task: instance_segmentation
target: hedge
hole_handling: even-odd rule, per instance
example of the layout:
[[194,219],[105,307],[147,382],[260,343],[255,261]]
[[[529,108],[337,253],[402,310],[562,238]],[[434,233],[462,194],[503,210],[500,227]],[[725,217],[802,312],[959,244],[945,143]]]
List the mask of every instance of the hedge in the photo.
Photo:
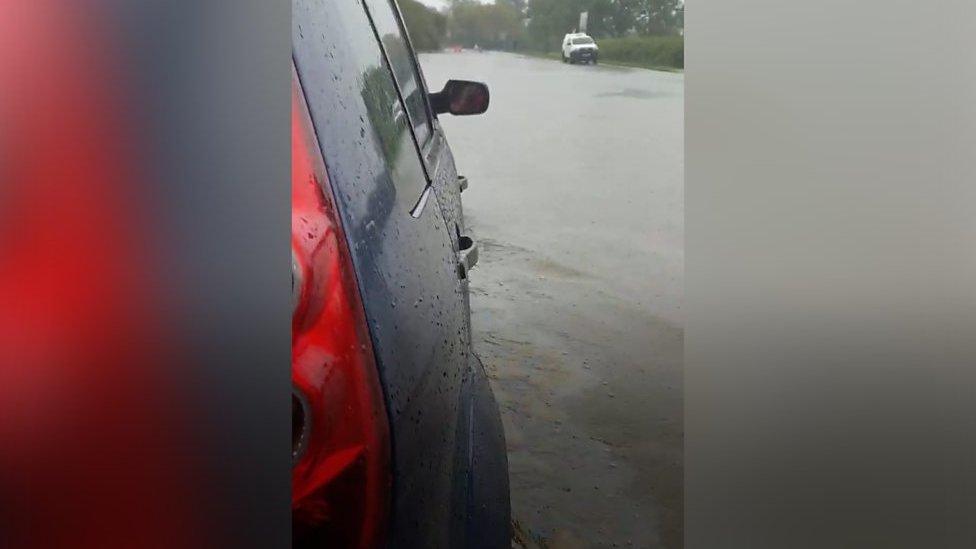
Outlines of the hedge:
[[683,68],[683,36],[631,36],[630,37],[597,39],[600,60],[610,62],[618,61],[624,63],[648,67],[656,67]]

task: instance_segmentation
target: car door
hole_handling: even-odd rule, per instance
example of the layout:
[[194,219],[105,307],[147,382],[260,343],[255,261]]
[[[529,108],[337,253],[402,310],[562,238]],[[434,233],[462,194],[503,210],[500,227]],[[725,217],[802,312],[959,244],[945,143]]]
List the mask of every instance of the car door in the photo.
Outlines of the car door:
[[365,0],[382,46],[394,73],[394,77],[406,105],[419,149],[431,183],[431,188],[437,197],[437,201],[448,228],[456,252],[460,250],[461,236],[464,231],[458,179],[453,157],[442,130],[427,98],[427,87],[420,65],[412,48],[397,7],[388,0]]
[[389,413],[393,474],[390,543],[395,546],[449,547],[459,390],[470,352],[465,290],[458,275],[454,241],[436,198],[422,149],[426,139],[417,127],[417,104],[410,94],[425,91],[399,87],[387,51],[397,43],[396,29],[382,22],[383,18],[397,19],[389,4],[351,0],[293,0],[293,56],[332,185],[356,272]]

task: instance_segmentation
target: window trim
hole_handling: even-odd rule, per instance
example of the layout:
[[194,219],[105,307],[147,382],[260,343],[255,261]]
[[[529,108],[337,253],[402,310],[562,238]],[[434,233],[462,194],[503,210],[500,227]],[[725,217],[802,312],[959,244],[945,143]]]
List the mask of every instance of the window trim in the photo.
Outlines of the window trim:
[[391,73],[392,77],[403,107],[411,123],[410,128],[422,157],[425,157],[424,153],[434,140],[435,127],[434,122],[436,118],[429,102],[427,85],[408,32],[404,23],[398,4],[392,0],[372,0],[378,2],[386,2],[393,14],[397,28],[404,41],[412,71],[420,89],[422,102],[426,117],[427,134],[422,143],[416,134],[413,118],[406,100],[403,94],[403,88],[392,65],[387,49],[380,36],[367,0],[360,0],[361,5],[366,12],[375,37],[381,50],[388,69]]
[[[433,122],[429,117],[430,107],[426,97],[423,98],[425,107],[428,113],[429,130],[429,137],[422,145],[415,132],[410,113],[400,85],[385,47],[381,39],[372,14],[365,0],[357,0],[366,16],[383,61],[390,77],[400,105],[408,119],[407,125],[416,156],[421,166],[425,179],[424,188],[415,205],[410,211],[410,215],[415,218],[420,217],[428,201],[433,181],[432,167],[428,165],[425,150],[433,140],[434,129]],[[386,1],[393,10],[398,27],[403,34],[409,55],[419,79],[418,84],[426,88],[422,75],[417,67],[414,57],[412,44],[404,31],[398,8],[391,0],[376,0],[380,1]]]
[[425,146],[431,144],[434,139],[435,123],[436,117],[429,100],[428,94],[429,90],[422,70],[410,37],[402,16],[398,3],[393,0],[386,0],[391,5],[397,23],[408,46],[408,52],[413,69],[418,81],[418,85],[422,86],[422,100],[427,116],[427,121],[430,132],[430,134],[426,140]]

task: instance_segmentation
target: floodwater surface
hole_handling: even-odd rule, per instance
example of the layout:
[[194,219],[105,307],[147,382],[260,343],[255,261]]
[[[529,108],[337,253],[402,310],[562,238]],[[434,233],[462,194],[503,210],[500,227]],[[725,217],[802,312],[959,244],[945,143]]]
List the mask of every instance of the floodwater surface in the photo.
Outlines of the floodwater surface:
[[484,116],[441,118],[459,170],[471,183],[462,196],[468,233],[480,244],[480,262],[470,275],[474,349],[484,361],[501,408],[508,443],[513,511],[520,540],[550,547],[681,547],[682,530],[682,377],[684,316],[682,310],[684,254],[683,74],[618,67],[574,65],[512,54],[463,52],[421,55],[428,86],[436,91],[450,78],[485,81],[491,89],[491,106]]

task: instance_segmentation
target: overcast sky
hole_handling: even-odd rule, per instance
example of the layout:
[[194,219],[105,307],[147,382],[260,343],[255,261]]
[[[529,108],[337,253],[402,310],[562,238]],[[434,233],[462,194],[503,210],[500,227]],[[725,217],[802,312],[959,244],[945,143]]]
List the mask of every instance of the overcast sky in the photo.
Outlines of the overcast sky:
[[449,5],[448,0],[417,0],[424,4],[439,10]]
[[[424,4],[439,10],[448,6],[449,4],[449,0],[417,0]],[[483,3],[494,3],[494,0],[477,0]]]
[[[426,5],[434,8],[439,10],[448,6],[449,4],[449,0],[417,0]],[[482,3],[494,3],[494,0],[476,0]]]
[[[434,8],[440,10],[449,6],[449,0],[417,0],[426,5]],[[482,3],[494,3],[494,0],[476,0]]]

